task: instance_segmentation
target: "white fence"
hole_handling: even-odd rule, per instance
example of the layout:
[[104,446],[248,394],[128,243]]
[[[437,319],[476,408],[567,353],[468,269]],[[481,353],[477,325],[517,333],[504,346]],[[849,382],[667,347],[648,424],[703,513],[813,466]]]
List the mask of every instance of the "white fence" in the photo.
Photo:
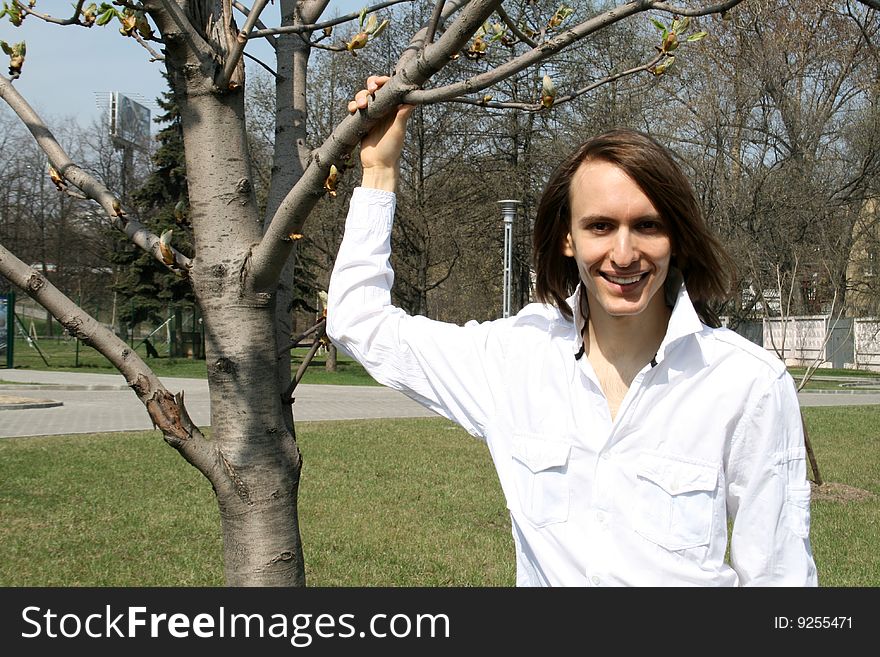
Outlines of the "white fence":
[[824,368],[853,368],[880,371],[880,318],[839,318],[835,321],[829,316],[795,316],[797,317],[767,319],[763,321],[763,347],[777,354],[790,366],[808,366],[817,363]]
[[880,319],[875,318],[854,319],[854,363],[856,368],[876,371],[880,371]]

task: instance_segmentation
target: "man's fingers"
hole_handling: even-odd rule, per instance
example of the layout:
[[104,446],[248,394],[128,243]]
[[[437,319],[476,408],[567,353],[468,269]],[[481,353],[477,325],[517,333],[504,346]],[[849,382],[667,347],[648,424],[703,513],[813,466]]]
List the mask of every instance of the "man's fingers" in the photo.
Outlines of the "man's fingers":
[[386,83],[390,78],[389,76],[374,76],[376,75],[367,77],[367,89],[369,93],[373,93]]
[[370,97],[386,83],[391,78],[388,76],[368,76],[366,84],[366,88],[358,91],[355,95],[354,100],[348,102],[348,112],[353,113],[360,109],[366,109]]

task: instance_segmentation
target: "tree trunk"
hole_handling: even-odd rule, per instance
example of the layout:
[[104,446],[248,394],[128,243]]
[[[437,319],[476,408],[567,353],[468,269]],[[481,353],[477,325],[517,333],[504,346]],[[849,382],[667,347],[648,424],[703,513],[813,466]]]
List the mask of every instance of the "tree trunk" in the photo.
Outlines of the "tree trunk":
[[301,459],[276,378],[264,375],[277,367],[276,312],[275,290],[254,293],[242,271],[251,247],[262,238],[262,226],[251,182],[244,118],[243,89],[221,95],[205,92],[204,79],[185,75],[188,53],[179,41],[172,41],[167,50],[166,63],[179,101],[185,146],[194,246],[196,254],[190,274],[203,321],[211,409],[212,441],[221,464],[226,486],[212,480],[217,496],[223,536],[226,584],[233,586],[247,585],[288,586],[305,584],[302,550],[298,526],[297,501]]
[[327,348],[327,356],[325,366],[325,370],[329,372],[337,372],[337,350],[336,346],[331,342]]

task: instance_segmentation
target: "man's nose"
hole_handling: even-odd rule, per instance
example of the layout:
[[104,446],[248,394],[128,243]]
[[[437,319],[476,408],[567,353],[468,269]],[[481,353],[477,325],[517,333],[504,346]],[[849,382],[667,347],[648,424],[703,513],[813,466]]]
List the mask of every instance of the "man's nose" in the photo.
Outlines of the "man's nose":
[[617,232],[614,238],[613,249],[611,255],[613,263],[622,268],[626,268],[635,261],[637,254],[632,234],[627,228],[620,228]]

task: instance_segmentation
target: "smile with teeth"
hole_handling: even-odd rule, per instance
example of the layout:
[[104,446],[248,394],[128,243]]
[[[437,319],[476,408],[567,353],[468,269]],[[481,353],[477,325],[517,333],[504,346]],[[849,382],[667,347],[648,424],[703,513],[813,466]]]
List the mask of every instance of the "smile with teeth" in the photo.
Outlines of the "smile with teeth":
[[642,273],[629,276],[616,276],[608,273],[600,272],[601,276],[612,283],[619,285],[630,285],[638,282],[648,275],[646,273]]

